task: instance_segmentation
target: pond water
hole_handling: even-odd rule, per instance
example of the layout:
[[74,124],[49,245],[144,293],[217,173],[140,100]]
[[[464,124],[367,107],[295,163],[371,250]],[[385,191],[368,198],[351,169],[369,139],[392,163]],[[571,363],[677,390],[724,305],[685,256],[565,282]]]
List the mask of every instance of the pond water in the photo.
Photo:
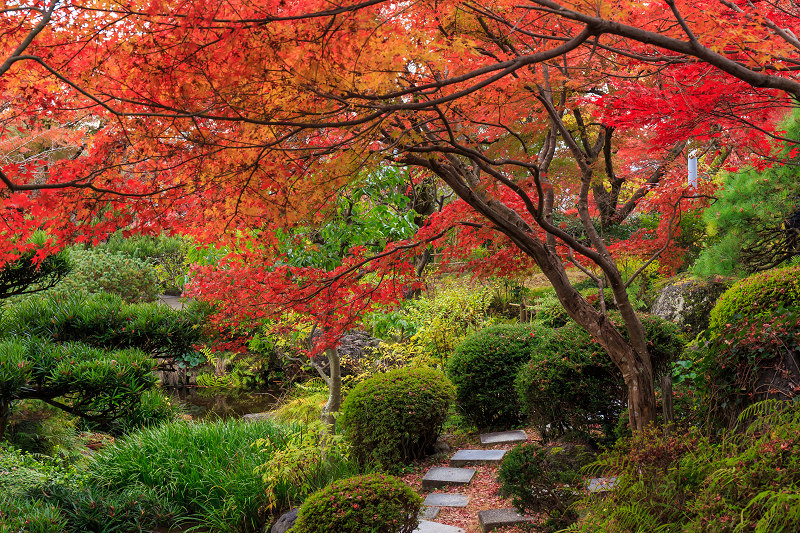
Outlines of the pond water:
[[182,403],[187,414],[191,415],[194,420],[213,420],[219,418],[239,418],[245,414],[265,412],[275,408],[282,391],[276,390],[256,390],[252,391],[230,390],[215,388],[171,388],[166,391],[174,401]]

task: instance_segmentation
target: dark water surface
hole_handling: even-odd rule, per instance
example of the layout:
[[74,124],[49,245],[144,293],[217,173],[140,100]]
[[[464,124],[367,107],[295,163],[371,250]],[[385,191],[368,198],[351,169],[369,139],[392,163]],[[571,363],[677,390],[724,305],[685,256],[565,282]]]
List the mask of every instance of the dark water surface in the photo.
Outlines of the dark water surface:
[[220,418],[239,418],[245,414],[265,412],[275,407],[282,392],[278,390],[256,390],[252,391],[230,390],[215,388],[172,388],[166,390],[172,399],[183,404],[186,412],[196,420],[212,420]]

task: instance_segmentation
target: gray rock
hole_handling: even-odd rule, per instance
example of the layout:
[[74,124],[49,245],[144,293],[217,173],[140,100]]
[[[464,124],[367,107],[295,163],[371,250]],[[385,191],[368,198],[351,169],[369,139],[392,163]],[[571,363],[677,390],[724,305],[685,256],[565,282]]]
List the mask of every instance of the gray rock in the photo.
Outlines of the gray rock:
[[497,463],[501,462],[506,452],[505,450],[466,450],[458,450],[450,459],[450,465],[459,467],[476,464],[482,464]]
[[482,445],[497,444],[502,444],[523,442],[527,440],[527,434],[521,430],[517,430],[513,431],[499,432],[492,433],[480,434],[480,440]]
[[452,486],[465,485],[469,484],[476,472],[474,469],[441,467],[432,467],[425,475],[422,480],[422,488],[425,490],[430,490],[446,486]]
[[414,531],[413,533],[465,533],[465,529],[430,521],[422,520]]
[[481,529],[484,533],[488,532],[500,527],[512,526],[535,521],[535,518],[519,514],[516,510],[510,508],[508,509],[500,509],[479,511],[478,516]]
[[691,279],[680,279],[669,284],[662,288],[650,309],[650,313],[675,323],[684,331],[696,334],[708,327],[710,312],[720,295],[730,286],[732,281],[723,278],[706,281]]
[[439,507],[428,506],[424,506],[420,512],[419,516],[420,520],[434,520],[438,515],[440,511]]
[[470,499],[467,495],[456,493],[430,493],[423,502],[423,505],[435,507],[466,507],[468,504]]
[[243,421],[257,421],[266,420],[270,419],[274,417],[274,412],[263,412],[261,413],[252,413],[243,415],[242,418]]
[[268,533],[286,533],[293,527],[295,522],[297,518],[298,509],[294,509],[280,516],[277,521],[273,524]]
[[[338,348],[338,352],[341,359],[341,370],[343,376],[357,375],[359,371],[359,363],[366,353],[377,350],[381,340],[374,337],[363,331],[352,330],[342,336]],[[315,356],[315,362],[318,364],[327,372],[329,363],[325,353]],[[313,337],[315,339],[322,335],[321,331],[316,330]]]

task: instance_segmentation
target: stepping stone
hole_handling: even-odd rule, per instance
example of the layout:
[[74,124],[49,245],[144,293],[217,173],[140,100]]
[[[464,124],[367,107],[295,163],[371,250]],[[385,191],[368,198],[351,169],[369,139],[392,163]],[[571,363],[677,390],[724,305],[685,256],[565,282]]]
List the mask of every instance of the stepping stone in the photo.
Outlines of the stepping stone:
[[439,467],[432,467],[425,475],[422,479],[422,490],[430,490],[447,486],[453,486],[468,485],[473,477],[476,471],[475,469],[463,468]]
[[521,515],[512,508],[502,509],[479,511],[478,516],[480,526],[482,531],[486,533],[500,527],[512,526],[535,521],[533,517]]
[[431,521],[421,520],[418,526],[413,533],[467,533],[464,529]]
[[500,462],[506,453],[506,450],[465,450],[458,450],[450,459],[450,466],[463,466],[475,464],[498,463]]
[[587,480],[587,489],[589,493],[598,493],[610,491],[614,489],[617,485],[618,481],[616,477],[607,477],[605,478],[591,478]]
[[499,432],[494,433],[480,434],[480,440],[482,445],[495,444],[501,444],[522,442],[527,440],[527,434],[521,430],[517,430],[513,431]]
[[430,493],[423,502],[423,505],[439,507],[466,507],[470,499],[467,495],[455,493]]
[[440,507],[424,506],[419,515],[420,520],[434,520],[438,515],[440,511]]

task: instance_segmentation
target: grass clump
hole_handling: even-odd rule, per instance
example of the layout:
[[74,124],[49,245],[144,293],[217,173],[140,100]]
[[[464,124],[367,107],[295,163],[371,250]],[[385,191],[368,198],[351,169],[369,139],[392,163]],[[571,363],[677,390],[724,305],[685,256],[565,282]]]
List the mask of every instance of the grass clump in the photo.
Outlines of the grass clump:
[[[181,516],[213,531],[233,531],[247,533],[258,530],[261,521],[260,514],[268,505],[270,497],[274,499],[276,509],[288,508],[302,491],[289,480],[268,485],[257,471],[293,439],[297,440],[304,429],[301,425],[284,425],[268,420],[247,422],[235,420],[207,423],[171,423],[133,433],[99,453],[88,468],[91,483],[110,492],[121,493],[131,486],[159,491],[166,503],[181,509]],[[307,475],[313,491],[330,482],[330,477]],[[338,464],[347,462],[345,458],[331,454],[327,461]],[[329,470],[330,475],[349,470],[342,468]],[[253,445],[259,440],[260,446]]]

